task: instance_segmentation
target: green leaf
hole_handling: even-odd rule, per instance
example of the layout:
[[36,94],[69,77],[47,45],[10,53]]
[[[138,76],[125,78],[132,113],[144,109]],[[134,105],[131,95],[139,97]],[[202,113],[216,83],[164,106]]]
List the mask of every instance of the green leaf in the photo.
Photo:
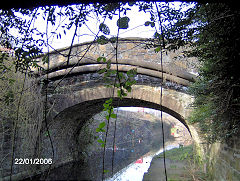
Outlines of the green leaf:
[[96,132],[102,132],[100,128],[96,128]]
[[112,98],[108,99],[110,100],[106,100],[104,104],[103,103],[104,108],[109,109],[111,109],[111,106],[110,106],[112,103]]
[[155,53],[156,53],[160,52],[161,48],[160,46],[154,49]]
[[117,90],[117,93],[118,97],[122,98],[120,97],[122,97],[121,92],[121,90]]
[[117,83],[116,82],[115,87],[120,88],[120,83]]
[[156,23],[152,22],[150,23],[152,28],[156,25],[154,24]]
[[108,112],[109,114],[113,113],[113,106],[110,106],[109,110],[108,108]]
[[106,62],[106,58],[104,56],[103,58],[103,62],[105,63]]
[[102,145],[101,143],[101,147],[105,147],[105,146],[104,142]]
[[111,60],[108,60],[107,63],[107,69],[110,69],[111,67]]
[[97,60],[97,62],[99,62],[103,61],[105,63],[106,62],[106,58],[104,57],[98,57]]
[[117,37],[112,37],[108,40],[112,43],[115,43],[117,41]]
[[134,77],[137,73],[137,69],[135,68],[133,69],[132,69],[128,71],[127,72],[128,77]]
[[157,32],[154,33],[154,38],[156,38],[161,39],[161,35]]
[[147,21],[146,21],[144,25],[147,26],[151,25],[152,29],[155,25],[155,22]]
[[118,72],[118,75],[121,80],[122,78],[123,80],[124,76],[122,72]]
[[108,170],[104,170],[104,173],[108,173],[110,171]]
[[97,60],[97,62],[100,62],[102,58],[103,57],[98,57]]
[[105,117],[108,121],[110,119],[109,115],[106,115]]
[[131,92],[132,88],[130,86],[125,89],[129,92]]
[[117,71],[115,70],[109,70],[109,71],[112,75],[116,75]]
[[126,89],[127,87],[132,85],[131,81],[127,81],[125,84]]
[[136,80],[134,80],[132,81],[131,82],[132,85],[137,83]]
[[106,99],[105,103],[110,104],[112,103],[112,98],[111,98],[107,100]]
[[97,142],[104,144],[106,143],[101,139],[98,139]]
[[102,35],[99,37],[98,36],[97,43],[99,43],[101,45],[107,44],[108,42],[108,38],[106,36]]
[[49,60],[47,55],[44,55],[42,59],[43,64],[50,62],[49,61]]
[[100,129],[104,127],[105,127],[106,123],[105,122],[101,122],[99,125],[99,127]]
[[149,26],[151,22],[150,21],[146,21],[144,25],[147,26]]
[[105,34],[105,35],[109,35],[110,34],[110,30],[108,26],[106,24],[102,23],[99,25],[99,30]]
[[100,69],[98,72],[98,74],[101,74],[107,71],[106,68],[102,68],[104,69]]
[[118,18],[117,25],[119,28],[120,29],[127,29],[129,26],[129,24],[128,24],[130,20],[128,17],[123,17],[119,19]]
[[111,114],[111,116],[110,117],[115,119],[117,116],[116,114]]

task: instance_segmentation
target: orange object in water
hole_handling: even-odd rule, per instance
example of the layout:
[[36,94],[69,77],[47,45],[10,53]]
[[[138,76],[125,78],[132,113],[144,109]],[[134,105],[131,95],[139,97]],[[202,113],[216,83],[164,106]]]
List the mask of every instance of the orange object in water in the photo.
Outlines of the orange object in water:
[[138,159],[135,163],[143,163],[143,157],[142,157]]
[[114,148],[114,152],[116,152],[116,150],[118,150],[117,146],[115,144]]

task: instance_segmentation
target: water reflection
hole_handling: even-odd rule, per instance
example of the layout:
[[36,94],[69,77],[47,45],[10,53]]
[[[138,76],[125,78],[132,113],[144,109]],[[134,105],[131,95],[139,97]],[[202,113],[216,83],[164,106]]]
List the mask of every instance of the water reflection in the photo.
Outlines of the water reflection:
[[[154,156],[158,155],[163,152],[163,149],[161,149],[157,151],[156,152],[152,151],[149,152],[143,156],[126,167],[118,172],[112,177],[105,180],[106,181],[142,181],[143,179],[144,174],[147,172],[150,166],[152,160]],[[168,150],[179,147],[177,146],[179,145],[170,145],[166,147],[166,150]]]

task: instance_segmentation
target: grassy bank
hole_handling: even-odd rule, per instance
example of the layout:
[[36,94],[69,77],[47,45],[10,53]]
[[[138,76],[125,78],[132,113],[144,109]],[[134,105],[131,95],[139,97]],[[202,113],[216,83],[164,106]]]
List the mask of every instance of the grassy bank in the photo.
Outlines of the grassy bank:
[[[204,181],[208,180],[206,175],[202,170],[202,162],[200,162],[199,158],[194,154],[193,147],[192,145],[189,146],[177,148],[172,149],[165,152],[166,160],[166,164],[168,179],[168,181],[178,181],[182,180],[185,181],[189,180],[198,181]],[[144,175],[144,180],[147,181],[155,180],[155,181],[164,179],[165,175],[164,176],[163,157],[163,153],[161,153],[161,154],[155,157],[154,158],[149,169],[147,174]]]

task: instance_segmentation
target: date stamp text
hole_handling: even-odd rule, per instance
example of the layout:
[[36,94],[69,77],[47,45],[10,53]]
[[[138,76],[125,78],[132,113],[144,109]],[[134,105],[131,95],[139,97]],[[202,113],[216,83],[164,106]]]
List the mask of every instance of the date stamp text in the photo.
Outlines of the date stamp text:
[[25,164],[28,165],[36,164],[36,165],[51,164],[52,164],[52,159],[50,158],[15,158],[15,160],[14,164],[25,165]]

